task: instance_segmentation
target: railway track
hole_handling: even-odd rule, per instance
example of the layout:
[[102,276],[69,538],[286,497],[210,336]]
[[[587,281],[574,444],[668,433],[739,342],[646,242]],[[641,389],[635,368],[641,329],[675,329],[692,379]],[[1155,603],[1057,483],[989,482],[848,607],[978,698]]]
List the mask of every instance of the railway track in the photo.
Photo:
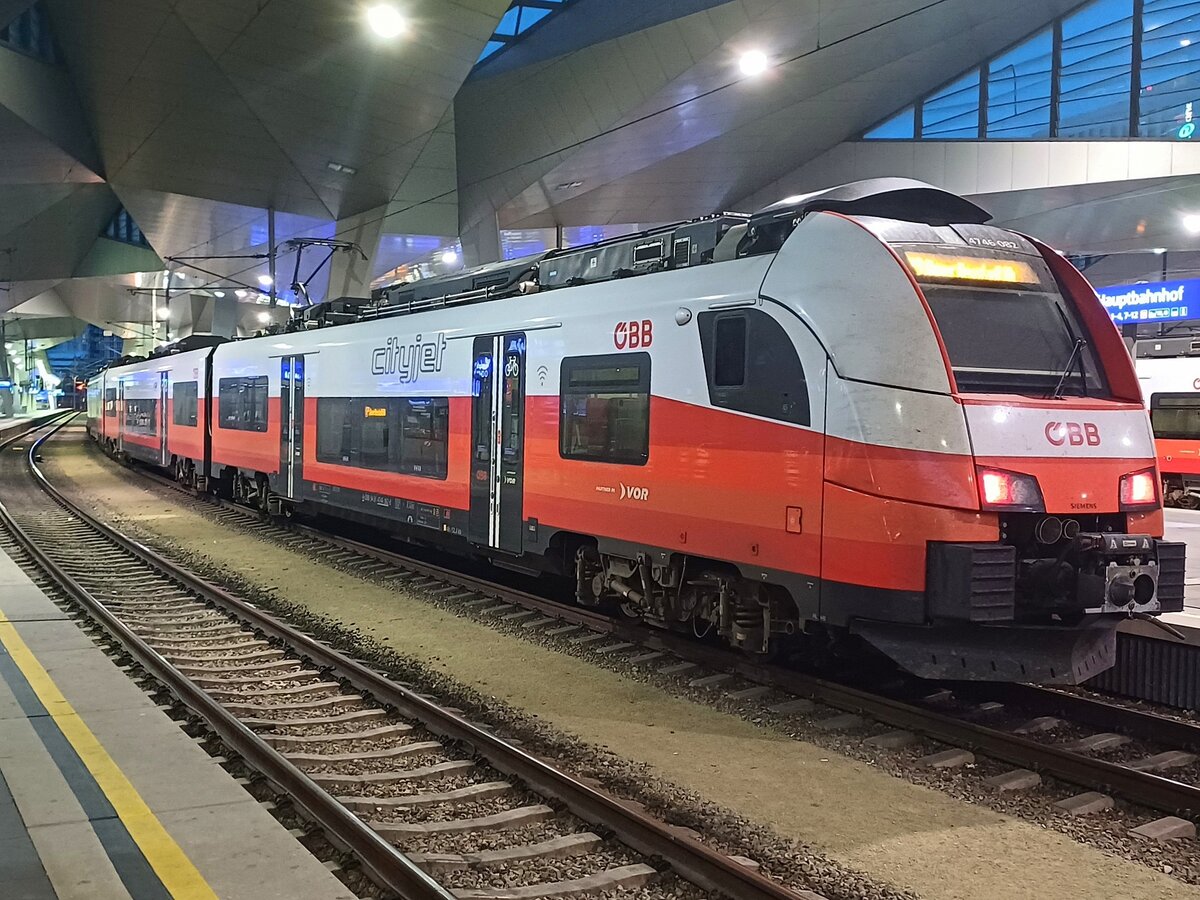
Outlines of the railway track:
[[[557,634],[610,658],[625,657],[693,687],[710,690],[766,713],[810,717],[822,728],[861,733],[864,740],[884,749],[902,750],[920,739],[944,745],[944,749],[916,762],[932,768],[972,763],[976,754],[1016,767],[994,777],[996,791],[1028,789],[1047,776],[1083,789],[1082,793],[1064,799],[1061,810],[1078,814],[1107,809],[1116,799],[1180,817],[1200,817],[1200,724],[1108,702],[1094,695],[1019,685],[948,685],[915,697],[910,690],[889,694],[857,688],[779,666],[762,665],[748,657],[581,608],[565,606],[547,598],[412,557],[295,523],[267,519],[245,507],[203,496],[147,471],[146,476],[210,507],[221,521],[381,581],[426,591],[474,616],[521,624],[524,628]],[[1171,833],[1188,833],[1189,821],[1168,819]]]
[[36,465],[42,443],[66,424],[60,421],[0,445],[0,450],[21,447],[24,453],[0,453],[0,516],[6,549],[22,564],[39,569],[250,766],[261,773],[338,846],[349,848],[372,880],[396,896],[418,900],[518,900],[541,897],[618,895],[635,900],[724,896],[754,900],[796,900],[818,896],[779,885],[754,869],[562,772],[446,708],[275,619],[90,516],[52,486]]

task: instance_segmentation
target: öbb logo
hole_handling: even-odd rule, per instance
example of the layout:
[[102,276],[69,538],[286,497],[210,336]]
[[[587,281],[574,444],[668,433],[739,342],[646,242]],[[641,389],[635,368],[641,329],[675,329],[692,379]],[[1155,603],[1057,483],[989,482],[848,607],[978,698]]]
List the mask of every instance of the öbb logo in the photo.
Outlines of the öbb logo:
[[1073,446],[1098,446],[1102,443],[1097,424],[1087,422],[1083,423],[1069,422],[1049,422],[1045,429],[1045,437],[1050,444],[1057,447],[1066,445]]
[[614,344],[618,350],[648,348],[653,344],[653,329],[652,320],[648,320],[621,322],[616,324],[614,335]]

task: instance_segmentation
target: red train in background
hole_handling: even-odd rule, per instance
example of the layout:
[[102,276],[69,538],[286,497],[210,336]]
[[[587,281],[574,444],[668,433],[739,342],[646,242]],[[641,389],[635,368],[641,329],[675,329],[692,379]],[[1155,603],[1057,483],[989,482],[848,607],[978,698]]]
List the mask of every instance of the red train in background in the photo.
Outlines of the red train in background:
[[825,648],[864,641],[921,676],[1074,683],[1112,665],[1117,622],[1183,608],[1183,545],[1165,541],[1153,439],[1133,365],[1112,323],[1084,278],[1054,251],[1031,239],[986,225],[988,214],[963,198],[906,179],[879,179],[787,199],[752,216],[723,215],[385,290],[362,306],[340,301],[312,308],[288,330],[245,340],[176,347],[108,369],[89,386],[89,430],[110,452],[171,470],[179,479],[282,515],[322,513],[524,571],[570,575],[582,604],[611,602],[662,627],[712,634],[755,654],[785,643]]
[[1189,509],[1200,509],[1200,342],[1189,335],[1140,341],[1137,347],[1136,368],[1151,418],[1166,505]]

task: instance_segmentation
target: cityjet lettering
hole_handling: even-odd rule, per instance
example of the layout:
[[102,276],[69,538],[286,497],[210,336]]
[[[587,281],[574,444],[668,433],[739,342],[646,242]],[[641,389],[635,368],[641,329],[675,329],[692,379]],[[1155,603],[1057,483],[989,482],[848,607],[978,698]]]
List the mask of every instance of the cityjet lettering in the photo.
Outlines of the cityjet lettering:
[[432,340],[426,341],[422,335],[417,335],[414,341],[407,343],[396,337],[389,338],[385,346],[373,349],[371,370],[374,375],[398,375],[400,383],[416,382],[422,373],[435,373],[441,371],[447,342],[445,335],[439,332]]

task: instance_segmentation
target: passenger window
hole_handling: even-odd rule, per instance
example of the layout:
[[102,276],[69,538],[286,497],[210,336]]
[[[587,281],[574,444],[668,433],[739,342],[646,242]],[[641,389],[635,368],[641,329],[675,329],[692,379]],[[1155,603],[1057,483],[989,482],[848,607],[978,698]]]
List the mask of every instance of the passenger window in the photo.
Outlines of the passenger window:
[[720,387],[743,386],[746,380],[747,332],[745,314],[721,315],[716,320],[713,371],[713,384]]
[[258,376],[220,379],[218,385],[218,427],[222,429],[261,432],[268,431],[268,377]]
[[795,346],[782,325],[767,313],[759,310],[744,310],[733,313],[702,313],[697,317],[711,403],[715,406],[800,425],[811,425],[809,399],[804,370]]
[[448,473],[449,398],[392,398],[321,398],[317,399],[317,461],[324,463],[406,474],[444,480]]
[[562,362],[560,409],[560,454],[562,458],[631,465],[645,465],[649,455],[650,383],[650,356],[643,353],[567,358]]
[[1154,436],[1159,439],[1194,440],[1200,437],[1200,395],[1185,393],[1156,393],[1151,395],[1151,419]]
[[172,403],[173,415],[172,420],[175,425],[194,427],[198,424],[198,382],[177,382],[172,387]]
[[124,422],[126,429],[131,432],[148,436],[155,436],[157,432],[157,419],[158,401],[154,399],[126,399],[124,407],[125,413]]
[[117,413],[117,390],[114,388],[106,388],[104,391],[104,416],[109,417],[116,417]]

